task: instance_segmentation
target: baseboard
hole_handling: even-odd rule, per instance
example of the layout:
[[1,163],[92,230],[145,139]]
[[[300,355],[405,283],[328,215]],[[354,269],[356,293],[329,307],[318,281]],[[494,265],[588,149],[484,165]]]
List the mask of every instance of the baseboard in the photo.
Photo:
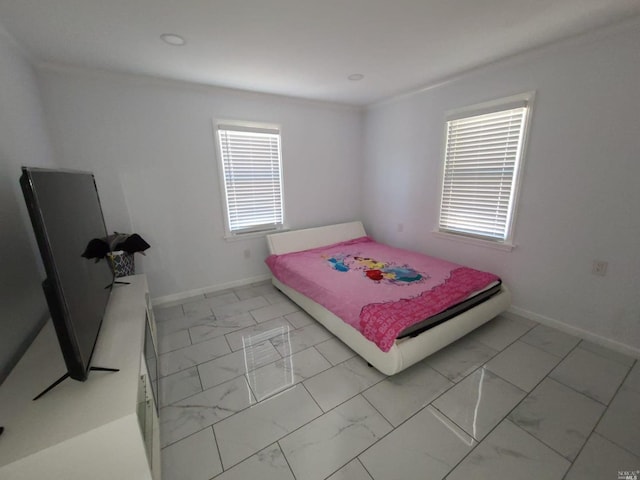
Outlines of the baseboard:
[[272,277],[269,273],[245,279],[221,284],[219,284],[190,290],[174,294],[157,297],[152,299],[152,306],[168,306],[173,303],[178,303],[182,300],[196,296],[248,285],[268,280]]
[[576,327],[555,319],[538,314],[516,306],[511,306],[508,311],[550,327],[555,328],[566,333],[597,344],[623,354],[631,356],[636,358],[640,358],[640,349],[617,341],[609,339],[580,328]]

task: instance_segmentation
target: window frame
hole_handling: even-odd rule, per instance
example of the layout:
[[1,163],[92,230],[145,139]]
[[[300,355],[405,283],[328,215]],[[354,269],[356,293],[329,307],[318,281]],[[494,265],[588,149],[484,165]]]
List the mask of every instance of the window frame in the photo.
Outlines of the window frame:
[[[530,135],[532,114],[535,96],[535,91],[531,91],[455,109],[445,112],[443,140],[441,155],[441,165],[439,189],[439,205],[437,215],[436,226],[433,232],[435,236],[464,243],[492,248],[500,250],[511,251],[516,247],[515,240],[515,227],[523,178],[528,141]],[[441,228],[441,219],[443,203],[443,192],[445,181],[448,139],[448,122],[459,119],[508,110],[520,106],[527,106],[523,121],[523,127],[519,158],[516,158],[514,173],[515,179],[512,185],[510,212],[506,224],[505,239],[493,238],[445,229]]]
[[[283,158],[282,129],[281,125],[273,123],[265,123],[246,121],[213,119],[213,127],[214,139],[218,170],[218,177],[220,189],[220,194],[222,198],[222,213],[224,220],[225,233],[224,238],[229,241],[264,236],[267,234],[287,229],[285,222],[284,173]],[[229,204],[227,194],[227,187],[225,179],[225,171],[224,158],[221,149],[220,135],[219,134],[220,130],[232,130],[262,133],[277,133],[279,136],[279,155],[280,195],[282,215],[282,223],[276,224],[272,224],[258,225],[238,230],[232,230],[230,224],[230,219]]]

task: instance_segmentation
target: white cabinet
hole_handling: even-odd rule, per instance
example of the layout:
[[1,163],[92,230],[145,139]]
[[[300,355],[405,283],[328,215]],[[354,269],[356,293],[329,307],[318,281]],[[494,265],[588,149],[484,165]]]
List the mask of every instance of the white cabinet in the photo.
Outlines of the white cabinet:
[[97,342],[92,362],[94,366],[118,368],[119,372],[91,371],[86,383],[67,379],[37,401],[31,400],[66,371],[53,325],[49,321],[0,388],[0,424],[6,428],[0,439],[0,479],[5,480],[31,480],[35,479],[60,480],[112,480],[116,479],[139,480],[160,480],[160,448],[157,410],[152,396],[158,384],[153,379],[157,369],[155,327],[148,297],[147,283],[144,274],[118,279],[132,283],[114,287]]

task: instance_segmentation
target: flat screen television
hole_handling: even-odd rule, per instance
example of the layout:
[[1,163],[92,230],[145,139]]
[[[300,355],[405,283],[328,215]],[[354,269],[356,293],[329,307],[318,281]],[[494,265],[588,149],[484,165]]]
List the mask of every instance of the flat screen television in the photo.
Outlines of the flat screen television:
[[115,277],[106,259],[89,259],[82,256],[91,239],[103,239],[108,235],[93,173],[64,170],[54,170],[23,167],[20,182],[47,277],[42,284],[48,306],[68,372],[50,388],[68,377],[85,382],[91,368],[91,360]]

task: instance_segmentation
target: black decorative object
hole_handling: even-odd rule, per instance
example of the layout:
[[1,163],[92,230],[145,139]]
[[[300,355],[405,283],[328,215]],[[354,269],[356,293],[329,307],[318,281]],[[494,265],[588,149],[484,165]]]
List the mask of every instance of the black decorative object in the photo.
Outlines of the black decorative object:
[[143,253],[151,246],[138,234],[123,234],[117,232],[107,237],[99,239],[92,239],[87,246],[82,256],[86,258],[95,258],[96,262],[106,257],[110,266],[116,278],[135,274],[135,268],[134,253]]

